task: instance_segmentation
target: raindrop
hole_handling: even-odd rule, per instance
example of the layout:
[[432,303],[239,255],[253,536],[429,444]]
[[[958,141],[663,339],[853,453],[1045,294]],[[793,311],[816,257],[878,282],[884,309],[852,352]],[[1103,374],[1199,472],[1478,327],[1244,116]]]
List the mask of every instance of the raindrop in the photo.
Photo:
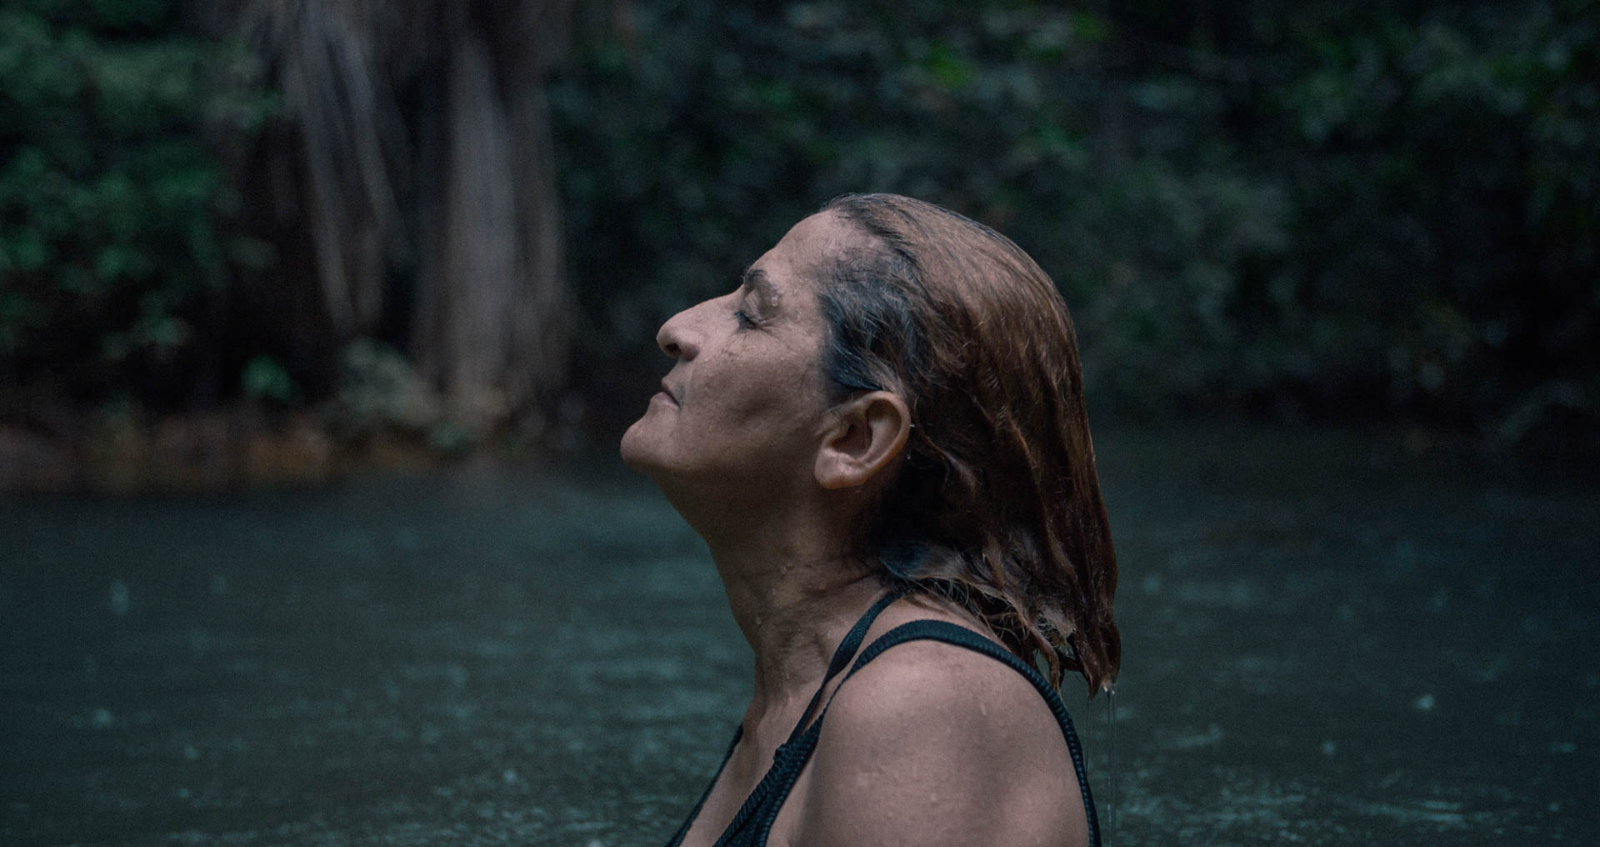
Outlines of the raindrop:
[[1435,697],[1431,694],[1424,694],[1415,700],[1412,705],[1417,711],[1428,712],[1434,708],[1436,702]]
[[110,610],[114,615],[123,616],[129,611],[130,593],[127,584],[120,580],[114,580],[110,587]]

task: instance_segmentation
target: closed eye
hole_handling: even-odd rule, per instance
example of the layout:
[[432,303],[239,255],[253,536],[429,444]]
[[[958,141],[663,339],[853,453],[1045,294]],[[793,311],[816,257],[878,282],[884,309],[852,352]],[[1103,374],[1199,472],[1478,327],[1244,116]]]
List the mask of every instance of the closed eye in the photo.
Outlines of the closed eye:
[[752,318],[743,310],[735,310],[734,316],[742,328],[748,328],[752,329],[759,328],[760,324]]

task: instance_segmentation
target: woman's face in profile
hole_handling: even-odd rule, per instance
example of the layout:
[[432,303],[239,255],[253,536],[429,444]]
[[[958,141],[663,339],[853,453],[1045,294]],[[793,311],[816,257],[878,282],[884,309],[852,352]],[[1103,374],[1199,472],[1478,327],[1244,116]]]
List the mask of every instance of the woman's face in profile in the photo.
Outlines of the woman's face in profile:
[[738,289],[684,310],[667,321],[657,334],[658,346],[677,360],[643,415],[624,435],[620,449],[625,463],[661,483],[696,482],[739,488],[757,482],[764,493],[777,493],[771,486],[794,485],[801,472],[809,476],[828,408],[819,358],[825,332],[817,299],[816,274],[821,259],[840,250],[853,233],[834,213],[819,213],[799,222],[780,242],[751,265]]

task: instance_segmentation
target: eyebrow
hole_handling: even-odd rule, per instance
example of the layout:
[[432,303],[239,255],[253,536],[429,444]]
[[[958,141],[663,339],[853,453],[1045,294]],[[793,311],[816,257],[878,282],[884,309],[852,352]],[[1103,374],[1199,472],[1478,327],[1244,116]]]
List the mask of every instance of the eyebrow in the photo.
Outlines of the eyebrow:
[[761,287],[771,289],[770,281],[764,271],[753,267],[748,267],[744,272],[742,276],[742,287],[749,288]]
[[763,270],[751,267],[745,270],[742,277],[742,286],[756,293],[759,298],[770,306],[778,304],[781,300],[780,295],[768,276]]

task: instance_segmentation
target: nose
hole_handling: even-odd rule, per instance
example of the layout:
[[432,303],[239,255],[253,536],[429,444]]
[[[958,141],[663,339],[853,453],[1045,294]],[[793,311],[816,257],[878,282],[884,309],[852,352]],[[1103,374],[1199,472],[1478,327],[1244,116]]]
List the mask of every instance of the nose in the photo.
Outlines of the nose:
[[692,309],[686,309],[678,313],[664,323],[657,332],[656,340],[659,348],[668,355],[676,359],[691,360],[698,352],[699,345],[698,336],[693,328],[691,315]]

